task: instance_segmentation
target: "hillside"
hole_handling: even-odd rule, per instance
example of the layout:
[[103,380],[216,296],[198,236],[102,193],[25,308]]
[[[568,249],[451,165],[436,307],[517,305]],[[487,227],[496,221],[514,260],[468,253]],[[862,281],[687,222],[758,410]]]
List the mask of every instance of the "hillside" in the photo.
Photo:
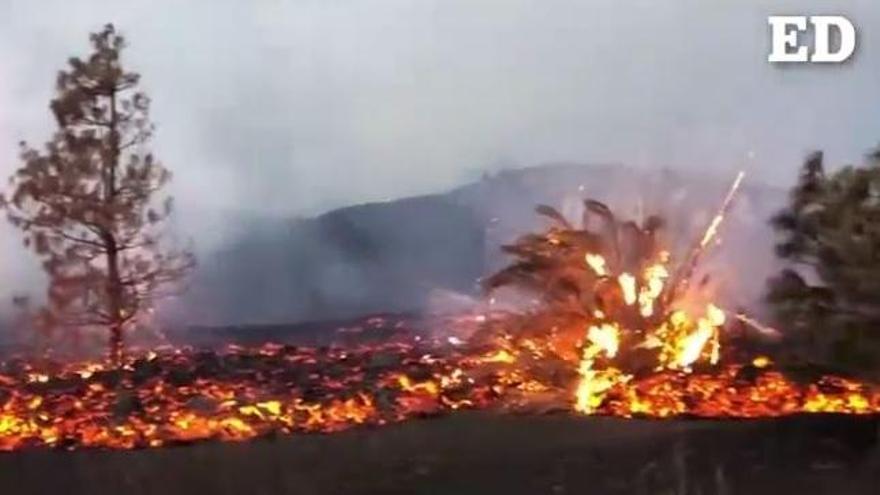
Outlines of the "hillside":
[[[536,203],[552,204],[574,219],[580,215],[580,201],[587,196],[608,202],[619,215],[633,217],[641,212],[662,212],[670,221],[670,238],[682,248],[706,225],[729,181],[729,177],[705,177],[665,171],[646,172],[624,167],[559,164],[499,172],[445,193],[342,208],[310,219],[294,221],[252,221],[242,227],[242,235],[203,257],[189,293],[180,301],[187,310],[182,317],[191,323],[204,325],[265,324],[344,317],[373,312],[434,310],[478,294],[477,279],[505,262],[497,247],[518,235],[543,223],[532,211]],[[765,219],[783,203],[784,191],[747,183],[723,234],[724,244],[708,265],[726,281],[723,288],[735,304],[752,304],[760,295],[765,277],[773,270],[772,237]]]

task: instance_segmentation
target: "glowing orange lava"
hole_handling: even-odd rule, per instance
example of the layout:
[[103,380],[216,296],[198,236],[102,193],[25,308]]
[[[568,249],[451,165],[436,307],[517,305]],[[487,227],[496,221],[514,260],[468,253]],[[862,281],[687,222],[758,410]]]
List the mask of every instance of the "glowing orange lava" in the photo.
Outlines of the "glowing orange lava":
[[[636,262],[624,263],[621,255],[578,248],[540,259],[560,264],[564,273],[576,273],[586,287],[575,311],[557,311],[553,305],[538,315],[483,315],[446,322],[453,327],[447,335],[463,335],[470,324],[501,328],[503,332],[488,339],[422,339],[416,331],[376,344],[320,348],[269,345],[251,348],[231,346],[219,351],[177,348],[132,355],[119,367],[98,361],[62,364],[13,359],[0,363],[0,452],[39,447],[133,449],[205,440],[240,441],[274,434],[329,433],[357,426],[375,426],[464,409],[529,409],[533,404],[585,414],[661,418],[683,416],[747,418],[807,413],[880,414],[880,388],[839,377],[825,376],[803,384],[782,375],[767,356],[753,356],[748,364],[721,364],[723,328],[732,319],[748,323],[764,333],[774,332],[745,315],[727,313],[712,302],[688,296],[687,283],[698,258],[715,237],[743,177],[738,176],[719,211],[686,259],[674,271],[669,251],[653,248]],[[567,243],[594,237],[569,229],[527,238],[542,257]],[[539,332],[515,334],[514,328],[525,321]],[[612,216],[593,203],[607,218]]]

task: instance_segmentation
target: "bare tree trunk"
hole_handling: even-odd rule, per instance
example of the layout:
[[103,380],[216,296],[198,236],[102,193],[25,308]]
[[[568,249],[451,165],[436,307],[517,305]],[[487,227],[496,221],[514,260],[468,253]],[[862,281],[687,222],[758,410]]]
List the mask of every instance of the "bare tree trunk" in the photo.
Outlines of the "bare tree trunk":
[[105,202],[109,205],[110,216],[108,229],[104,240],[107,262],[107,287],[108,307],[110,318],[110,338],[109,343],[110,357],[113,363],[120,364],[123,356],[123,326],[125,317],[122,313],[123,309],[122,300],[122,288],[119,269],[119,247],[116,242],[115,231],[114,204],[116,200],[116,171],[118,164],[120,152],[119,148],[118,117],[116,105],[116,94],[115,90],[110,93],[110,156],[105,164],[106,170],[104,177]]
[[121,284],[119,272],[118,259],[118,253],[115,239],[109,234],[107,241],[107,262],[108,266],[107,283],[107,288],[108,306],[110,317],[110,337],[109,346],[111,360],[116,364],[120,364],[123,354],[123,324]]
[[122,325],[117,323],[113,323],[110,328],[110,338],[109,342],[110,354],[110,358],[113,363],[117,365],[121,364],[124,353],[124,342],[122,329]]

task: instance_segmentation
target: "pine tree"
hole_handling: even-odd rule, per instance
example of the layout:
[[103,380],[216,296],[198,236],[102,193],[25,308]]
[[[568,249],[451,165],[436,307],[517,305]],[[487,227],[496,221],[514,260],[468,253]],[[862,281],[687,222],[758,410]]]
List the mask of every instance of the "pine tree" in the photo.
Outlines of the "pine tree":
[[798,184],[791,190],[789,205],[772,219],[771,223],[781,236],[777,249],[778,256],[792,265],[769,282],[768,300],[775,311],[780,324],[789,331],[793,343],[802,344],[808,359],[848,370],[856,370],[880,364],[880,169],[876,162],[880,155],[869,155],[873,163],[863,167],[847,166],[829,175],[825,172],[822,153],[815,152],[805,161]]
[[138,88],[140,76],[123,68],[121,54],[127,44],[111,23],[90,36],[92,52],[87,58],[71,58],[66,69],[58,72],[55,96],[50,105],[59,129],[42,150],[21,143],[21,167],[10,177],[11,193],[0,201],[10,221],[24,233],[24,243],[40,257],[49,280],[46,314],[43,319],[67,327],[107,328],[111,356],[116,362],[122,357],[124,332],[150,309],[155,299],[174,287],[195,264],[191,251],[173,248],[163,227],[173,208],[170,196],[160,196],[171,175],[146,148],[154,129],[149,118],[150,98]]

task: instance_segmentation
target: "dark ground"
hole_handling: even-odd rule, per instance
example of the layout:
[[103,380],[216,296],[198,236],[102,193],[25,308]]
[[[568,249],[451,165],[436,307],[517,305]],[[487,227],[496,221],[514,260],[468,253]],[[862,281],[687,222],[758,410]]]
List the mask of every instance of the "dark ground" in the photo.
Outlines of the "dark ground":
[[880,451],[867,440],[877,437],[876,421],[855,418],[815,417],[752,421],[657,421],[555,416],[502,416],[486,413],[463,413],[443,418],[419,420],[388,427],[364,429],[335,434],[265,439],[243,444],[209,443],[153,450],[126,452],[92,451],[68,452],[40,451],[0,455],[0,493],[21,494],[299,494],[505,494],[626,493],[649,494],[871,494],[880,493]]

